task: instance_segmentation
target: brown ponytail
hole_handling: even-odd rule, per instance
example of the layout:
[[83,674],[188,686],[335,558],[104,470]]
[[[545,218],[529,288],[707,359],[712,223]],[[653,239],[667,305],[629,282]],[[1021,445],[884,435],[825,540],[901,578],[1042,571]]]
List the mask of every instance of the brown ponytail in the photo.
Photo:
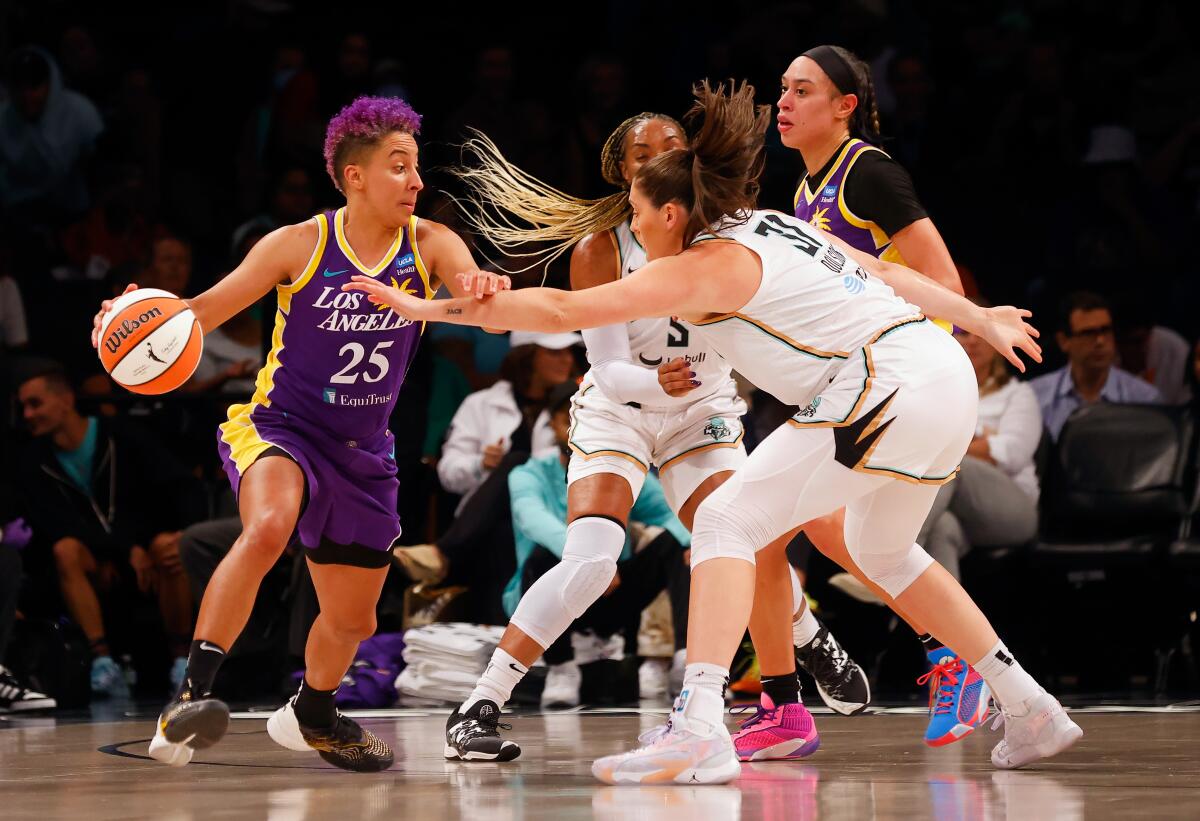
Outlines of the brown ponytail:
[[771,107],[754,103],[754,87],[745,82],[731,83],[727,93],[724,82],[714,88],[704,81],[692,88],[696,101],[684,118],[684,125],[694,130],[689,149],[677,149],[660,154],[641,167],[635,179],[640,189],[657,207],[669,202],[679,202],[689,211],[690,217],[685,234],[685,245],[701,232],[718,223],[735,224],[747,218],[742,214],[756,207],[759,190],[759,180],[765,164],[764,136],[771,121]]

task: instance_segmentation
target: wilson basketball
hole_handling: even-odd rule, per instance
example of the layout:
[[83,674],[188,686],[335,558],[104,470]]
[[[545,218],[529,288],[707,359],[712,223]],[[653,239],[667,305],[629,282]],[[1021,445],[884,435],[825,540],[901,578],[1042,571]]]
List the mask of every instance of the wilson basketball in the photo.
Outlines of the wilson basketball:
[[104,316],[99,337],[98,351],[103,366],[116,382],[132,392],[143,394],[162,394],[176,389],[190,378],[199,363],[203,348],[203,333],[193,313],[183,300],[164,290],[144,287],[123,295],[114,301],[112,310]]

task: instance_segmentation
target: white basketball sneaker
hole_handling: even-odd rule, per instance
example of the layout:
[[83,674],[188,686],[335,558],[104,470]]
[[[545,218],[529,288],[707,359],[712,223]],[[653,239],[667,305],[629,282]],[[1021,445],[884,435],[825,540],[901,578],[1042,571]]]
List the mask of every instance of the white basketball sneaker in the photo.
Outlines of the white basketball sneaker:
[[1012,708],[1003,707],[994,724],[993,729],[1002,722],[1005,726],[1005,737],[994,748],[991,755],[994,766],[1003,769],[1014,769],[1040,759],[1053,756],[1068,748],[1082,737],[1083,730],[1070,719],[1061,705],[1054,697],[1043,691]]
[[[594,762],[592,772],[602,782],[617,785],[659,784],[724,784],[737,778],[741,769],[729,732],[719,718],[715,725],[690,719],[689,701],[714,699],[714,694],[698,691],[689,695],[686,689],[681,695],[666,724],[642,734],[638,739],[644,746],[631,752],[601,758]],[[723,715],[725,705],[720,701],[718,715]]]
[[571,708],[580,705],[580,692],[582,677],[578,664],[573,660],[559,664],[549,665],[541,697],[541,707],[549,709]]
[[229,708],[221,701],[211,697],[194,698],[188,690],[183,695],[169,704],[158,718],[155,735],[149,746],[148,753],[153,759],[172,766],[183,766],[189,763],[195,750],[207,748],[215,744],[225,735],[229,722]]

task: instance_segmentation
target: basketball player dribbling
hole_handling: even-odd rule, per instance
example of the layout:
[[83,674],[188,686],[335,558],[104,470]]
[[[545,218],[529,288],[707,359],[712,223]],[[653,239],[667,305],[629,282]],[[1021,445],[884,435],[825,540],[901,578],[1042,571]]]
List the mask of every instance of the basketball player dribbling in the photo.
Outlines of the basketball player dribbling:
[[[278,304],[271,349],[249,403],[232,406],[218,432],[218,448],[238,501],[244,531],[215,571],[202,600],[183,685],[161,714],[149,751],[153,758],[179,767],[190,761],[194,751],[216,744],[227,728],[229,709],[211,693],[223,657],[245,625],[262,579],[295,536],[304,551],[321,610],[307,638],[304,678],[298,693],[267,721],[270,738],[288,749],[315,751],[336,767],[373,772],[390,767],[394,755],[387,744],[336,710],[333,696],[361,641],[374,633],[377,601],[400,529],[394,442],[387,423],[424,327],[338,287],[354,275],[369,277],[421,299],[431,299],[442,281],[455,294],[464,293],[452,274],[476,267],[464,242],[447,228],[412,215],[423,184],[418,168],[419,115],[400,99],[359,97],[328,124],[324,150],[328,172],[347,205],[267,234],[235,270],[207,291],[187,301],[206,334],[275,288]],[[506,277],[485,277],[477,286],[483,290],[509,286]],[[95,324],[110,307],[105,301]]]
[[799,524],[846,506],[845,538],[850,556],[866,575],[979,672],[1001,706],[1006,734],[990,755],[994,766],[1011,769],[1059,753],[1083,735],[1061,706],[1020,666],[958,582],[913,542],[941,483],[951,480],[974,432],[978,391],[971,365],[958,344],[924,317],[925,311],[981,336],[1023,371],[1019,350],[1038,361],[1042,355],[1026,312],[1012,307],[982,308],[910,270],[860,252],[789,214],[754,210],[770,109],[753,105],[754,89],[746,84],[729,92],[701,84],[686,122],[696,127],[689,149],[664,152],[641,167],[630,192],[634,223],[651,259],[637,274],[578,293],[543,288],[428,304],[373,280],[358,276],[344,286],[415,321],[440,321],[549,332],[677,315],[747,378],[802,411],[766,439],[696,513],[692,553],[692,588],[684,687],[665,725],[642,736],[643,748],[595,761],[592,773],[609,784],[723,783],[739,776],[739,761],[724,722],[723,686],[749,618],[755,586],[755,552]]

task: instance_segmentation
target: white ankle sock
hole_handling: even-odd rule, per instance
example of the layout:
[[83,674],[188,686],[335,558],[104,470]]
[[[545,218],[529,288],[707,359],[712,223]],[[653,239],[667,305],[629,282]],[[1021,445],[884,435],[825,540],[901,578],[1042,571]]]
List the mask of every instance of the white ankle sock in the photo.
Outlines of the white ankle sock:
[[996,645],[980,660],[972,665],[987,683],[999,703],[1011,712],[1015,709],[1020,709],[1021,704],[1041,691],[1040,685],[1025,671],[1008,650],[1002,641],[998,641]]
[[673,713],[684,713],[689,723],[694,722],[700,725],[696,729],[705,734],[723,723],[724,707],[724,692],[729,680],[729,670],[718,665],[703,663],[694,663],[686,665],[683,687],[673,709]]
[[488,666],[470,695],[458,709],[463,713],[480,700],[490,700],[496,703],[498,707],[503,707],[509,699],[514,688],[528,672],[527,668],[501,648],[496,648]]
[[817,634],[820,628],[820,624],[807,605],[805,605],[803,612],[799,619],[793,622],[792,629],[794,647],[802,647],[808,645]]

